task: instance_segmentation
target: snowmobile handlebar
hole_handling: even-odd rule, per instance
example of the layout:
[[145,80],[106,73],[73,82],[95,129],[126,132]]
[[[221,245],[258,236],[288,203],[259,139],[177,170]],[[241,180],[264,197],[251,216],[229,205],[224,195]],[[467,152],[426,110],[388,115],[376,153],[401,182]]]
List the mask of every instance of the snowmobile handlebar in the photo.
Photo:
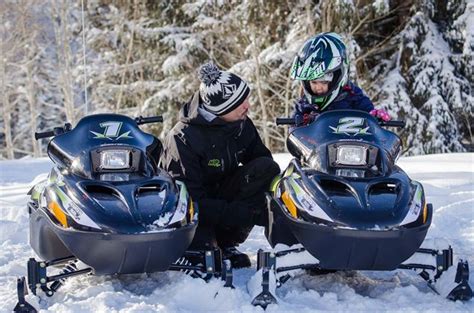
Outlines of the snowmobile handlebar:
[[37,140],[39,139],[51,137],[55,135],[54,132],[55,131],[47,131],[45,132],[35,132],[34,136],[35,138],[35,140]]
[[135,118],[135,122],[139,125],[143,124],[154,123],[163,122],[163,118],[162,116],[158,116],[146,117],[138,116],[140,117]]
[[69,131],[72,129],[72,125],[69,123],[64,123],[66,124],[62,127],[54,127],[52,131],[39,132],[35,132],[34,136],[36,140],[44,138],[47,138],[59,135]]
[[383,121],[379,122],[380,127],[381,126],[390,127],[404,128],[406,125],[405,121],[393,120],[389,121]]
[[295,118],[276,118],[276,125],[295,125],[296,123]]
[[[389,121],[379,121],[379,125],[383,127],[391,127],[404,128],[406,125],[405,121],[393,120]],[[276,118],[276,125],[296,125],[296,118],[292,117],[293,118]]]
[[[34,136],[36,140],[44,138],[47,138],[59,135],[69,131],[72,129],[72,125],[69,123],[64,123],[66,124],[62,127],[56,127],[52,130],[51,131],[39,132],[35,132]],[[140,116],[134,119],[137,124],[138,125],[152,123],[163,122],[163,116],[159,116],[145,117]]]

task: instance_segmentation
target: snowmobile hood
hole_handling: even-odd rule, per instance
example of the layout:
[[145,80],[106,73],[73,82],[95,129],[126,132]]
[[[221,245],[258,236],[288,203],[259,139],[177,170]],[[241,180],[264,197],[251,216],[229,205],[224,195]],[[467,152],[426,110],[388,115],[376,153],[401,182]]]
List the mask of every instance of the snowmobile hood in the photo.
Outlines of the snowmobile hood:
[[139,233],[162,228],[177,222],[178,224],[194,218],[187,213],[190,201],[186,188],[181,182],[174,183],[171,177],[165,171],[160,171],[160,175],[149,178],[144,178],[132,181],[113,182],[83,179],[69,173],[63,175],[54,168],[50,175],[49,182],[41,188],[46,188],[42,192],[44,200],[40,203],[42,207],[50,207],[53,202],[68,216],[62,223],[77,229],[90,229],[96,231],[100,230],[106,232],[128,234]]

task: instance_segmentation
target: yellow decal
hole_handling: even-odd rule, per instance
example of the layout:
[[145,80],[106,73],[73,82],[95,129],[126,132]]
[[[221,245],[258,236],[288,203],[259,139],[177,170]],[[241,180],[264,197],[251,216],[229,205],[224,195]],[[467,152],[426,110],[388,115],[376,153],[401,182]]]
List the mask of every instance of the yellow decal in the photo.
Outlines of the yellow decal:
[[50,210],[55,217],[61,224],[62,226],[66,228],[68,227],[67,218],[66,214],[63,212],[60,206],[57,202],[53,201],[48,204],[49,211]]
[[280,182],[281,178],[280,174],[279,176],[278,174],[277,176],[275,176],[270,185],[270,191],[273,193],[275,193],[276,190],[279,182]]
[[281,197],[284,203],[292,217],[297,218],[297,210],[295,205],[293,201],[290,197],[287,191],[284,191]]

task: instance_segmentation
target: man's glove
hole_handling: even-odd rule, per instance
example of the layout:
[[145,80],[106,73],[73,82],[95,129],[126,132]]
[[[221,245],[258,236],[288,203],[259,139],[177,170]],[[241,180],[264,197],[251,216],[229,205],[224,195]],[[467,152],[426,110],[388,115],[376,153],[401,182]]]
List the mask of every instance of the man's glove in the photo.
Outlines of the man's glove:
[[369,114],[381,120],[386,122],[391,120],[391,118],[388,112],[382,109],[374,109],[370,111]]
[[266,198],[264,192],[259,192],[254,195],[244,200],[246,202],[248,209],[252,212],[253,216],[253,223],[260,226],[264,226],[267,224],[268,216]]

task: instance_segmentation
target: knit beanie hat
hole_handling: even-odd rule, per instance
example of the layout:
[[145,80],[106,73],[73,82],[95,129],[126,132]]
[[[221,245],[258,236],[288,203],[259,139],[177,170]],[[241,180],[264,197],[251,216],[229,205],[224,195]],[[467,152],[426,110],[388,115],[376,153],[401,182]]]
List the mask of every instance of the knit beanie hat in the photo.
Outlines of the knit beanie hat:
[[243,103],[249,94],[250,89],[247,83],[238,76],[229,72],[220,70],[212,63],[206,63],[199,69],[199,79],[201,82],[199,90],[199,94],[201,99],[201,106],[209,112],[219,116],[229,113]]

